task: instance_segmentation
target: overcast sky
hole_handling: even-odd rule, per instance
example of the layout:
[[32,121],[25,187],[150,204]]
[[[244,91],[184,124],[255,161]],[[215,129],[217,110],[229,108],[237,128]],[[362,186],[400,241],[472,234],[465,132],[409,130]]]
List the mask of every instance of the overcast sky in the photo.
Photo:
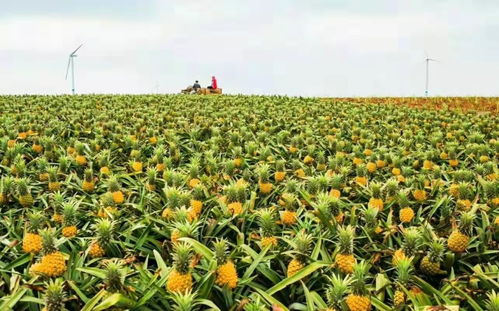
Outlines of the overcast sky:
[[0,6],[0,94],[38,93],[53,94],[70,92],[70,81],[64,79],[69,53],[83,43],[75,62],[76,88],[78,93],[175,93],[198,78],[203,86],[209,84],[211,75],[217,75],[220,85],[226,93],[302,95],[311,96],[411,96],[424,94],[425,74],[425,51],[440,62],[430,63],[430,95],[499,95],[499,0],[408,1],[404,0],[349,1],[345,0],[113,0],[2,0]]

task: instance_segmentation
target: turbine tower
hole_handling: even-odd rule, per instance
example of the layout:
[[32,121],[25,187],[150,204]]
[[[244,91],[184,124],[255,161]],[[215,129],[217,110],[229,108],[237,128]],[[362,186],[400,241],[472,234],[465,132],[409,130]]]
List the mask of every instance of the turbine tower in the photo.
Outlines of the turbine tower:
[[432,61],[437,61],[437,60],[429,58],[427,52],[426,54],[426,59],[425,57],[426,67],[426,74],[425,91],[425,95],[427,98],[428,94],[429,78],[429,62]]
[[76,52],[81,48],[83,44],[81,44],[77,49],[72,52],[69,56],[65,79],[67,80],[68,75],[70,67],[71,67],[72,85],[72,94],[75,95],[75,86],[74,67],[74,58],[77,57]]

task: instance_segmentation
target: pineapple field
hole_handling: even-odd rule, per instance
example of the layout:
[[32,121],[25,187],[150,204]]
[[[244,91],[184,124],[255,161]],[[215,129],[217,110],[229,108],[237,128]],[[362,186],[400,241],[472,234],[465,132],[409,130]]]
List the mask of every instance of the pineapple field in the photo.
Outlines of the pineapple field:
[[498,98],[381,98],[331,99],[272,96],[123,95],[80,95],[76,96],[1,96],[0,104],[0,310],[52,311],[73,310],[178,310],[287,311],[450,310],[499,311],[499,124],[497,116]]

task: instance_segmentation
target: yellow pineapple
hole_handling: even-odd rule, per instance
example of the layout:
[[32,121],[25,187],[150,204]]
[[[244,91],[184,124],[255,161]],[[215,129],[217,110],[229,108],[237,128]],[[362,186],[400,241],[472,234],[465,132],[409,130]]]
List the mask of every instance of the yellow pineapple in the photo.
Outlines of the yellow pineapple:
[[473,212],[466,212],[461,215],[458,227],[452,231],[448,238],[447,242],[447,246],[452,252],[457,253],[462,253],[467,249],[470,238],[470,234],[472,233],[474,216]]
[[266,208],[258,211],[258,222],[260,227],[261,237],[261,248],[263,249],[267,247],[271,248],[277,246],[278,242],[277,238],[275,237],[276,227],[275,211],[271,208]]
[[227,207],[230,214],[234,216],[241,215],[244,211],[243,204],[246,197],[246,183],[233,183],[224,188],[227,198]]
[[337,243],[339,251],[335,258],[335,264],[338,269],[345,274],[349,274],[353,273],[353,268],[356,262],[356,260],[353,254],[353,244],[355,232],[353,227],[348,226],[346,227],[340,227],[338,230],[338,239]]
[[93,192],[95,188],[95,185],[93,177],[93,172],[91,168],[87,168],[89,169],[85,169],[84,174],[84,178],[82,184],[82,189],[86,192]]
[[218,240],[214,242],[214,250],[216,262],[218,267],[216,271],[216,278],[215,283],[220,286],[227,286],[227,288],[232,289],[236,288],[238,281],[238,277],[236,268],[233,261],[228,258],[227,253],[227,244],[225,240]]
[[57,168],[53,167],[49,167],[47,170],[48,175],[48,179],[49,183],[48,182],[48,187],[50,191],[56,191],[60,190],[60,182],[58,181],[57,172]]
[[369,268],[365,262],[359,262],[354,267],[353,276],[353,280],[351,292],[346,298],[345,301],[350,311],[369,311],[372,307],[370,298],[368,295],[367,290],[365,285],[366,279],[366,275]]
[[427,275],[431,276],[446,273],[440,267],[444,252],[444,245],[438,239],[430,242],[429,250],[426,256],[424,256],[420,263],[420,267],[421,271]]
[[33,212],[28,215],[29,222],[28,223],[27,228],[24,235],[22,246],[24,252],[28,253],[37,254],[41,251],[42,247],[42,239],[38,232],[38,231],[42,225],[45,218],[41,212]]
[[77,218],[77,206],[75,202],[74,201],[72,202],[66,203],[63,208],[63,226],[62,233],[64,237],[69,238],[75,237],[78,233],[77,224],[78,219]]
[[403,289],[407,288],[412,270],[412,258],[404,258],[399,261],[396,266],[397,279],[396,280],[396,289],[394,293],[393,301],[394,307],[398,308],[406,303],[406,295]]
[[269,166],[266,164],[262,164],[261,166],[257,168],[257,173],[259,177],[259,179],[258,183],[260,192],[264,194],[269,194],[272,190],[273,186],[271,182],[270,184],[269,177],[270,177],[269,172]]
[[173,257],[174,263],[173,269],[171,271],[168,276],[167,283],[167,288],[170,292],[177,293],[175,292],[184,293],[192,289],[193,281],[192,277],[191,272],[190,264],[192,256],[191,248],[188,244],[184,243],[177,243],[174,249],[174,253]]
[[404,241],[403,239],[402,247],[394,252],[394,254],[392,258],[392,262],[393,266],[397,266],[398,262],[404,259],[411,257],[415,255],[419,247],[420,243],[421,235],[417,228],[410,228],[403,231],[403,235]]
[[383,211],[384,207],[384,203],[382,198],[381,197],[381,185],[377,183],[373,183],[370,185],[371,197],[368,203],[368,207],[378,209],[379,211]]
[[114,176],[111,176],[108,181],[107,184],[108,188],[108,192],[111,193],[113,199],[116,204],[122,204],[125,200],[124,194],[121,189],[118,179]]
[[87,164],[87,159],[85,155],[85,146],[83,143],[79,142],[78,141],[75,145],[75,149],[76,155],[75,160],[78,165],[82,166]]
[[40,236],[42,237],[42,251],[41,249],[42,256],[39,262],[36,263],[31,266],[30,271],[33,274],[38,275],[42,275],[48,277],[57,277],[62,275],[67,269],[65,261],[65,256],[57,249],[54,236],[54,231],[51,229],[45,229],[40,232]]
[[290,277],[294,275],[302,269],[304,268],[309,256],[310,246],[312,242],[312,235],[307,234],[303,231],[299,231],[296,235],[292,243],[294,251],[294,255],[293,259],[289,263],[287,269],[287,276]]
[[95,239],[91,243],[88,250],[88,254],[93,258],[102,257],[106,254],[106,249],[111,241],[114,227],[113,223],[107,219],[101,219],[96,222],[93,227],[95,234]]
[[280,160],[276,161],[276,171],[274,174],[274,180],[277,182],[281,182],[285,179],[286,175],[285,166],[285,161],[283,160]]
[[29,190],[28,185],[28,180],[23,178],[17,180],[18,199],[20,204],[24,207],[30,207],[33,205],[34,201],[33,197]]

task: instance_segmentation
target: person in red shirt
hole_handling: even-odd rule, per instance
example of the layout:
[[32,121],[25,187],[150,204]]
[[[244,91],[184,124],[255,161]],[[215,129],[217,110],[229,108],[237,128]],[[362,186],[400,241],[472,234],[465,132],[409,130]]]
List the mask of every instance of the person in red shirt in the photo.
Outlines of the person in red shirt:
[[216,89],[218,88],[217,81],[215,77],[216,76],[212,76],[212,82],[211,86],[207,87],[210,89]]

